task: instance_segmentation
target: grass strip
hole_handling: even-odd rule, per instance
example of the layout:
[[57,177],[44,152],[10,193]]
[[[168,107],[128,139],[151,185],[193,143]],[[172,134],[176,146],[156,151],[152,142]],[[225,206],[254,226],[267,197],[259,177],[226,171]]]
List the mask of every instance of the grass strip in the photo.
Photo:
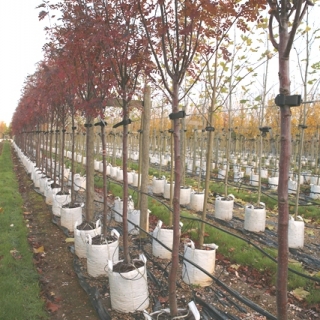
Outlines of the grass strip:
[[23,200],[19,192],[18,185],[14,172],[9,142],[4,142],[3,149],[0,159],[0,262],[0,299],[1,303],[0,312],[0,319],[47,319],[48,316],[44,308],[44,303],[40,297],[40,291],[38,275],[33,264],[33,255],[27,240],[28,232],[23,215]]

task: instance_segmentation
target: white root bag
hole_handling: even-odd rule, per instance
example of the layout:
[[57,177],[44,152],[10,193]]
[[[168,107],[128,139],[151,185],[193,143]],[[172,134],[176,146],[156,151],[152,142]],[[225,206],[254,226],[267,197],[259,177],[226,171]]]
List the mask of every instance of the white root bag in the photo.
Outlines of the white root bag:
[[268,182],[270,189],[275,190],[278,188],[279,177],[269,177],[268,180]]
[[40,186],[39,188],[41,193],[44,194],[45,192],[45,188],[47,187],[47,183],[48,179],[46,176],[42,176],[40,180]]
[[218,196],[215,201],[215,218],[222,220],[228,221],[232,219],[234,202],[234,196],[231,194],[227,196],[231,198],[231,200],[225,200],[225,198]]
[[[172,249],[173,243],[173,230],[171,229],[161,229],[163,222],[159,220],[156,227],[153,232],[153,237],[157,239],[165,245],[170,249]],[[168,250],[162,246],[159,242],[154,239],[152,239],[152,254],[156,257],[163,259],[171,259],[171,251]],[[182,227],[182,223],[180,221],[180,227]]]
[[190,203],[191,195],[191,191],[192,191],[190,187],[184,188],[186,187],[181,187],[180,190],[180,205],[188,205]]
[[121,273],[113,272],[113,266],[112,261],[108,261],[108,271],[110,290],[111,303],[112,309],[125,313],[134,312],[138,310],[141,311],[149,307],[149,294],[148,289],[147,278],[146,259],[144,255],[140,255],[140,259],[145,263],[142,267],[125,273]]
[[134,172],[133,175],[133,179],[132,186],[137,187],[138,187],[139,177],[140,174],[140,185],[141,183],[141,174]]
[[197,193],[193,192],[192,194],[191,192],[190,209],[195,211],[198,212],[203,210],[204,200],[204,196],[205,196],[204,192]]
[[40,180],[42,176],[42,172],[40,170],[36,170],[38,171],[35,171],[34,176],[34,184],[35,188],[40,188]]
[[123,169],[121,169],[119,168],[117,172],[116,180],[119,181],[123,181]]
[[95,171],[99,171],[99,168],[100,162],[96,160],[94,160],[94,169]]
[[[123,221],[122,217],[123,213],[123,199],[122,201],[119,197],[115,197],[113,210],[116,211],[112,213],[112,216],[114,216],[116,222],[121,222]],[[129,196],[128,199],[128,213],[130,210],[134,210],[134,202],[131,196]]]
[[303,219],[300,216],[296,217],[300,220],[295,221],[293,217],[291,216],[290,215],[288,230],[288,244],[289,248],[303,248],[304,244],[304,227],[305,227]]
[[116,179],[118,170],[120,168],[116,167],[111,167],[111,171],[110,172],[111,178]]
[[155,177],[153,177],[152,184],[152,192],[155,194],[163,194],[164,192],[164,185],[166,181],[164,175],[163,177],[159,179]]
[[127,175],[128,184],[131,185],[133,184],[133,180],[134,172],[128,172]]
[[310,194],[310,198],[315,199],[319,199],[320,197],[320,186],[315,184],[310,184],[311,190]]
[[251,204],[245,205],[245,210],[244,229],[253,232],[264,232],[265,230],[266,218],[266,213],[265,204],[266,203],[260,202],[260,204],[262,208],[256,208]]
[[288,192],[289,194],[293,194],[296,193],[297,187],[297,182],[290,179],[289,178],[288,185]]
[[82,176],[82,178],[79,173],[78,177],[76,173],[75,175],[74,180],[74,190],[77,191],[84,191],[86,188],[86,176]]
[[[127,220],[128,228],[128,233],[132,235],[138,235],[139,233],[139,228],[136,228],[135,225],[140,226],[140,210],[129,210],[128,213],[128,222]],[[150,210],[148,210],[148,215],[150,212]]]
[[[166,199],[170,199],[170,181],[165,181],[164,184],[164,188],[163,197]],[[174,181],[172,184],[172,190],[174,190]]]
[[61,226],[66,228],[70,231],[72,231],[76,222],[77,222],[77,225],[80,225],[82,222],[82,206],[78,206],[80,207],[70,208],[61,208]]
[[61,210],[62,206],[67,204],[71,202],[71,196],[70,194],[62,195],[55,194],[53,197],[53,200],[52,211],[54,215],[60,217],[61,215]]
[[[205,270],[210,274],[213,274],[215,269],[216,251],[218,248],[218,246],[214,244],[205,244],[202,246],[210,248],[210,250],[195,249],[194,242],[190,240],[190,242],[184,245],[184,258],[188,259],[201,267]],[[213,281],[210,277],[194,266],[190,263],[184,260],[183,262],[182,275],[183,281],[188,284],[198,285],[202,287],[209,286],[211,285]]]
[[250,179],[250,184],[253,186],[258,186],[259,184],[259,176],[258,174],[254,174],[252,171]]
[[219,169],[218,174],[218,179],[221,180],[225,179],[226,174],[226,170],[224,169]]
[[86,245],[85,240],[86,242],[86,236],[89,235],[92,237],[96,236],[101,234],[101,225],[100,220],[97,220],[96,223],[95,229],[87,230],[78,230],[77,227],[78,226],[78,222],[75,223],[74,228],[74,238],[75,254],[80,258],[86,258]]
[[46,204],[51,205],[53,204],[53,198],[55,194],[59,192],[61,188],[51,188],[50,184],[49,186],[48,184],[46,191]]
[[119,239],[118,241],[120,235],[117,230],[113,229],[111,232],[111,236],[116,236],[117,240],[109,243],[96,245],[92,244],[92,237],[88,234],[86,238],[87,271],[89,275],[93,277],[106,276],[108,275],[108,259],[115,263],[119,260]]

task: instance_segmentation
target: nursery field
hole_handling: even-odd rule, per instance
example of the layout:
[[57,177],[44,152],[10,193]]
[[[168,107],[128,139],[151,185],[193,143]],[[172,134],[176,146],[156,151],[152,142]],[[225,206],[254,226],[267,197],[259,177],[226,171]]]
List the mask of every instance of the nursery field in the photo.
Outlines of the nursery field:
[[[204,319],[276,319],[275,282],[277,214],[276,208],[267,214],[266,233],[250,233],[243,230],[243,200],[236,201],[232,221],[224,222],[214,217],[214,206],[211,198],[208,209],[206,235],[210,243],[218,243],[219,247],[216,253],[214,280],[212,284],[204,287],[188,285],[182,281],[182,258],[181,256],[176,292],[179,304],[184,304],[191,300],[195,301]],[[111,305],[108,278],[104,276],[93,278],[88,273],[86,259],[77,257],[74,253],[73,234],[61,226],[60,218],[52,214],[52,207],[46,204],[45,199],[35,187],[17,155],[12,148],[12,155],[14,170],[19,182],[19,190],[23,200],[23,217],[28,230],[27,240],[33,253],[33,261],[38,274],[42,299],[50,319],[144,319],[142,312],[127,314],[119,313],[111,309]],[[319,297],[319,282],[309,281],[307,277],[318,277],[317,262],[319,258],[319,241],[320,231],[317,219],[309,219],[306,224],[307,233],[304,249],[290,250],[290,268],[306,275],[306,278],[290,274],[289,289],[289,319],[318,319],[320,310]],[[135,258],[142,252],[147,257],[148,279],[148,287],[150,303],[148,310],[168,306],[168,287],[167,282],[170,260],[152,257],[152,245],[150,237],[142,239],[136,235],[129,235],[130,254]],[[181,215],[184,225],[182,229],[180,251],[184,252],[183,243],[188,238],[195,239],[200,226],[196,212],[183,207]],[[167,223],[168,213],[164,210],[166,202],[158,197],[151,197],[149,201],[150,215],[150,231],[154,230],[159,219]],[[95,209],[99,218],[103,210],[102,199],[101,174],[97,172],[95,178]],[[112,207],[117,196],[121,196],[122,188],[118,181],[109,179],[108,205]],[[122,223],[113,218],[107,224],[108,230],[115,229],[122,235]],[[76,193],[77,202],[85,202],[85,194],[81,188]],[[227,233],[233,234],[243,239],[241,244]],[[272,259],[260,255],[258,248],[267,253]],[[131,193],[135,202],[137,193],[135,188],[131,188]],[[122,243],[120,237],[119,248],[119,256],[123,255]],[[221,188],[221,182],[215,182],[213,188]],[[248,265],[248,260],[255,260],[257,265]],[[238,197],[236,188],[233,194]]]
[[[29,178],[13,151],[11,172],[16,188],[9,192],[20,194],[22,199],[13,201],[10,210],[4,205],[8,200],[1,197],[5,195],[4,190],[8,188],[9,182],[0,186],[0,207],[4,210],[0,212],[0,222],[2,226],[7,225],[8,220],[16,225],[19,231],[13,231],[14,227],[9,227],[9,238],[1,240],[0,277],[5,276],[5,280],[1,280],[0,289],[1,298],[0,319],[27,319],[31,320],[42,319],[66,319],[70,320],[83,319],[99,319],[86,294],[81,287],[73,268],[73,256],[68,248],[69,244],[65,242],[66,237],[52,222],[51,218],[52,214],[42,197],[35,192]],[[6,164],[11,162],[10,144],[8,143],[4,146],[3,157],[6,153]],[[1,169],[0,180],[5,178]],[[0,142],[0,155],[4,144]],[[10,247],[10,253],[4,250]],[[19,212],[16,217],[15,211]]]

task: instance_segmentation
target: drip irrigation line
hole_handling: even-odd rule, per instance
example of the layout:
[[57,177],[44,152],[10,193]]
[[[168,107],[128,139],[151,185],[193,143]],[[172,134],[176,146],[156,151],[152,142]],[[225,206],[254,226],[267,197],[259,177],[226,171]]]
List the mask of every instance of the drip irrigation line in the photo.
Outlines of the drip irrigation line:
[[[216,226],[206,221],[200,220],[202,219],[188,217],[181,215],[181,218],[189,220],[197,221],[201,223],[204,223],[222,232],[226,233],[243,241],[251,245],[267,257],[277,264],[277,260],[270,255],[265,251],[254,243],[249,239],[246,239],[226,230]],[[293,273],[297,275],[312,281],[320,283],[320,278],[314,277],[304,274],[289,267],[288,270]],[[132,189],[136,192],[147,195],[156,200],[166,207],[170,212],[174,211],[168,205],[151,194],[142,192],[134,187],[130,186],[128,187]],[[172,251],[168,247],[156,238],[155,238],[139,226],[128,219],[128,221],[138,229],[148,235],[159,243],[167,250]],[[116,214],[121,216],[123,215],[113,209],[113,207],[108,205],[108,208]],[[109,181],[112,180],[112,182],[122,186],[122,183],[115,180],[109,177]],[[95,200],[95,202],[100,203],[104,203],[103,201]],[[34,191],[38,192],[35,188]]]
[[147,275],[152,281],[152,282],[156,284],[156,285],[160,290],[161,286],[157,279],[150,270],[147,270]]
[[[216,226],[208,222],[201,219],[192,217],[188,217],[181,215],[181,218],[189,220],[198,221],[198,222],[207,224],[207,225],[216,229],[222,232],[226,233],[243,241],[253,246],[254,247],[264,255],[270,259],[277,264],[277,260],[249,239],[246,239],[235,234],[222,228]],[[307,275],[293,269],[289,267],[288,270],[293,273],[297,275],[312,281],[320,283],[320,278]],[[166,208],[172,212],[174,211],[171,208],[156,197],[148,193],[144,193],[139,190],[135,188],[136,192],[140,193],[141,194],[145,194],[151,197],[156,200],[162,204],[164,204]],[[140,230],[144,232],[150,236],[168,250],[171,251],[171,250],[157,239],[152,236],[149,234],[139,226],[132,222],[128,220],[130,223]],[[119,185],[123,185],[117,181],[113,181]],[[132,189],[133,187],[128,186]],[[121,215],[121,214],[117,212],[117,213]]]
[[[203,306],[207,309],[209,314],[214,318],[212,319],[223,320],[237,320],[240,318],[234,317],[230,314],[227,314],[227,315],[223,312],[221,311],[217,308],[207,303],[203,300],[200,298],[196,296],[195,299],[196,302]],[[275,317],[274,319],[276,319]],[[230,317],[231,316],[233,317]]]
[[[206,221],[204,221],[198,218],[188,217],[181,215],[181,218],[185,218],[184,219],[197,221],[201,223],[204,223],[218,230],[228,234],[237,238],[251,245],[274,262],[277,264],[277,260],[257,245],[250,240],[252,239],[246,239],[226,230],[216,226]],[[309,276],[299,272],[289,267],[288,269],[289,271],[307,279],[316,282],[320,283],[320,278],[316,277]]]
[[[241,180],[243,181],[238,184],[234,184],[232,181],[231,183],[228,179],[228,184],[232,187],[236,189],[238,189],[238,193],[241,189],[253,191],[257,191],[258,190],[254,187],[252,187],[243,183],[244,181],[244,179]],[[312,201],[308,199],[304,199],[304,198],[299,196],[300,201],[304,201],[305,202],[307,201],[312,204],[299,204],[300,207],[306,207],[314,205],[319,205],[319,203]],[[212,181],[216,181],[218,183],[224,183],[224,180],[216,177],[210,177],[211,182]],[[270,198],[275,201],[277,201],[277,198],[272,197],[271,195],[263,191],[261,191],[262,194]],[[305,197],[309,194],[306,192],[300,192],[301,195],[302,193]],[[202,174],[201,177],[201,181],[204,181],[203,176]],[[290,202],[289,205],[294,205],[294,203]],[[196,175],[192,175],[188,174],[193,177]],[[318,192],[314,192],[312,193],[316,193]]]
[[[242,296],[234,290],[228,287],[220,280],[207,273],[204,269],[185,258],[179,254],[179,256],[196,267],[203,272],[209,276],[217,283],[221,286],[225,288],[225,290],[236,297],[240,301],[251,307],[254,306],[253,309],[259,312],[264,315],[266,311],[262,309],[246,298]],[[244,241],[253,246],[259,251],[265,255],[270,259],[276,263],[278,261],[275,259],[266,252],[256,245],[249,240],[243,238],[230,232],[197,218],[193,218],[189,217],[181,216],[182,218],[197,221],[208,225],[219,230]],[[313,281],[320,282],[320,279],[313,277],[305,275],[301,273],[290,268],[287,269],[292,272],[298,275]],[[167,247],[160,241],[149,234],[141,228],[135,224],[129,221],[137,228],[146,233],[168,250],[172,251]],[[153,198],[158,200],[161,203],[166,206],[172,213],[172,209],[164,203],[148,193],[144,193]],[[142,194],[142,192],[135,188],[131,187],[134,191]],[[114,182],[120,185],[122,184],[114,180]],[[276,319],[271,315],[271,319]],[[269,315],[267,311],[267,316],[269,319]],[[96,201],[96,202],[104,203],[100,201]],[[258,307],[258,310],[255,308]],[[111,208],[110,206],[107,207]]]
[[105,308],[102,302],[102,299],[99,292],[97,288],[95,287],[90,286],[83,275],[81,271],[81,266],[78,258],[75,257],[73,261],[73,265],[81,286],[84,289],[88,296],[91,302],[94,306],[100,318],[101,319],[108,320],[112,320],[111,316]]
[[203,320],[208,320],[212,319],[211,315],[207,310],[205,307],[203,307],[201,313],[201,317],[202,315]]
[[[238,300],[262,315],[267,317],[267,319],[276,320],[277,320],[276,317],[271,314],[267,311],[262,308],[261,307],[245,297],[235,290],[228,286],[223,282],[198,265],[192,261],[184,257],[183,255],[179,254],[179,257],[191,264],[208,276],[213,280],[221,287]],[[148,255],[148,259],[154,263],[153,259],[150,256],[146,251],[145,253],[147,257]],[[162,267],[158,265],[159,269],[163,269]],[[173,251],[169,249],[171,252]],[[168,271],[163,271],[166,272]]]

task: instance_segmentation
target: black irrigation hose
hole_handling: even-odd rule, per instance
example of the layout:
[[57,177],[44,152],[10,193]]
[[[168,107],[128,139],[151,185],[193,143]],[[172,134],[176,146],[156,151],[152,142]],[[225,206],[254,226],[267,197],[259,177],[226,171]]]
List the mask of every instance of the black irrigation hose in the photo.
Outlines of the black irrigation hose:
[[[247,236],[250,236],[260,243],[261,243],[269,247],[273,247],[277,248],[278,242],[271,238],[276,238],[277,236],[276,232],[269,230],[265,230],[264,234],[257,234],[253,232],[249,232],[247,233],[243,232],[243,229],[236,226],[233,226],[231,220],[230,222],[224,221],[220,221],[220,225],[221,224],[228,227],[243,233]],[[296,259],[302,262],[309,268],[316,270],[318,270],[320,266],[320,260],[312,256],[299,251],[299,249],[289,248],[290,253],[296,257]],[[313,243],[309,245],[305,245],[305,247],[312,251],[313,250],[318,250],[319,244]],[[233,220],[243,223],[243,219],[237,217],[233,217]],[[207,218],[217,221],[212,215],[207,215]]]
[[[201,223],[204,223],[220,231],[224,232],[241,240],[251,245],[274,262],[277,264],[277,260],[270,255],[262,249],[257,245],[250,240],[252,239],[246,239],[226,230],[216,226],[206,221],[204,221],[198,218],[186,217],[187,216],[182,216],[180,217],[184,219],[197,221]],[[293,269],[289,268],[288,269],[289,271],[307,279],[310,280],[320,283],[320,278],[308,276],[308,275],[301,273]]]
[[212,319],[211,315],[207,310],[207,309],[203,307],[201,312],[201,316],[203,320],[208,320]]
[[221,311],[217,308],[209,304],[200,298],[196,296],[195,299],[195,301],[201,305],[206,309],[207,309],[210,316],[214,318],[212,319],[219,320],[237,320],[239,319],[232,316],[232,318],[229,316],[231,316],[230,314],[226,315],[225,313]]
[[159,288],[160,290],[161,286],[157,279],[153,274],[153,273],[150,272],[150,270],[147,270],[147,276],[151,279],[153,283],[155,283],[158,288]]
[[[246,239],[226,230],[216,226],[206,221],[200,220],[202,219],[188,217],[181,215],[181,218],[189,220],[198,221],[198,222],[207,224],[207,225],[216,229],[222,232],[226,233],[243,241],[251,245],[267,257],[277,264],[277,260],[270,255],[249,239]],[[289,267],[288,266],[288,270],[293,273],[297,275],[312,281],[320,283],[320,278],[314,277],[304,274]],[[144,193],[140,191],[136,188],[131,186],[128,187],[134,190],[134,191],[139,193],[141,194],[145,194],[156,200],[166,207],[166,208],[172,212],[173,212],[172,208],[170,208],[167,204],[160,200],[156,197],[148,193]],[[146,231],[139,226],[129,220],[128,219],[129,222],[141,231],[149,235],[150,236]],[[151,236],[154,240],[158,241],[164,248],[170,251],[170,250],[167,246],[162,243],[157,239]],[[122,216],[119,212],[115,211],[111,206],[108,206],[113,212],[121,216]],[[110,178],[108,179],[112,180],[114,184],[115,183],[119,185],[123,184]],[[104,203],[101,201],[95,200],[95,202],[100,203]]]
[[[276,320],[276,318],[271,314],[267,311],[262,308],[258,305],[243,296],[235,290],[229,287],[224,283],[220,280],[208,272],[200,266],[191,261],[183,256],[183,255],[179,254],[179,257],[191,264],[197,268],[212,279],[213,280],[230,294],[249,307],[262,315],[266,316],[267,318],[272,320]],[[146,253],[149,260],[153,262],[153,261],[150,256]],[[161,244],[161,242],[156,239],[157,238],[151,237],[156,240]],[[170,248],[165,247],[170,251],[173,251],[169,249]],[[159,264],[158,267],[163,269]],[[166,270],[163,271],[167,272]]]
[[[235,297],[240,301],[248,306],[252,309],[267,317],[269,319],[276,320],[276,318],[271,314],[245,297],[241,295],[236,291],[229,287],[220,280],[210,274],[205,270],[191,261],[185,258],[179,253],[179,256],[188,262],[213,279],[216,283],[222,287],[229,293]],[[252,245],[258,250],[267,256],[272,260],[277,263],[277,261],[267,253],[260,248],[249,240],[247,240],[223,229],[215,226],[207,222],[197,218],[193,218],[181,216],[182,218],[196,221],[204,223],[208,225],[221,231],[236,237]],[[314,281],[320,282],[320,279],[304,275],[294,270],[289,268],[290,271],[304,277]],[[211,306],[210,309],[213,308],[217,315],[223,317],[220,319],[231,319],[229,318],[223,318],[224,315],[220,314],[221,313]],[[88,294],[93,300],[98,298],[94,295],[99,294],[98,292],[93,295]],[[151,237],[157,241],[167,249],[171,250],[163,244],[157,239],[152,236]],[[143,232],[148,233],[142,229],[138,226],[133,223],[132,224]],[[165,205],[171,212],[173,210],[166,205]],[[135,189],[134,190],[141,193],[139,190]],[[200,298],[196,297],[197,300],[201,300]],[[102,303],[99,300],[98,303]],[[106,319],[110,319],[107,316]],[[117,183],[121,185],[118,181]],[[151,194],[146,194],[149,196]],[[153,198],[157,199],[156,197]]]
[[[255,187],[251,187],[243,183],[244,181],[243,179],[239,184],[235,184],[231,182],[228,179],[228,184],[234,188],[237,188],[239,193],[240,188],[241,189],[249,190],[253,191],[257,191]],[[308,199],[308,202],[312,203],[310,204],[299,204],[300,207],[306,207],[314,205],[319,205],[319,203],[317,203]],[[219,183],[223,183],[224,180],[223,179],[219,179],[216,177],[210,177],[210,180],[213,180]],[[275,201],[277,201],[277,199],[273,197],[272,197],[267,193],[262,191],[261,193],[266,196],[270,198]],[[306,199],[299,197],[299,200],[303,201],[307,201]],[[289,205],[294,205],[294,203],[289,203]],[[302,194],[306,195],[309,193],[304,193]],[[200,179],[203,181],[203,178]],[[313,192],[316,193],[318,192]]]
[[81,271],[81,266],[79,262],[79,259],[75,256],[73,265],[81,286],[84,289],[88,296],[91,302],[98,314],[100,318],[100,319],[107,320],[112,320],[111,316],[110,315],[102,303],[102,300],[99,292],[97,288],[95,287],[91,287],[86,280]]
[[[226,233],[243,241],[253,246],[254,247],[264,255],[270,259],[277,264],[277,260],[249,239],[246,239],[226,230],[216,226],[206,221],[200,220],[202,219],[196,218],[188,217],[181,215],[181,218],[189,220],[197,221],[201,223],[203,223],[220,231]],[[288,270],[293,273],[297,275],[312,281],[320,283],[320,278],[307,275],[293,269],[289,267]],[[141,194],[145,194],[151,197],[159,202],[164,205],[172,212],[172,209],[162,201],[160,200],[156,197],[148,193],[144,193],[134,188],[135,191]],[[146,232],[137,225],[136,224],[129,221],[132,224],[137,228],[138,228],[142,231],[148,234],[147,232]],[[157,241],[166,248],[166,249],[170,251],[170,249],[160,242],[158,239],[154,238]],[[117,181],[113,181],[113,178],[112,181],[117,184],[121,185],[122,184]],[[122,215],[120,213],[116,212],[120,215]]]

